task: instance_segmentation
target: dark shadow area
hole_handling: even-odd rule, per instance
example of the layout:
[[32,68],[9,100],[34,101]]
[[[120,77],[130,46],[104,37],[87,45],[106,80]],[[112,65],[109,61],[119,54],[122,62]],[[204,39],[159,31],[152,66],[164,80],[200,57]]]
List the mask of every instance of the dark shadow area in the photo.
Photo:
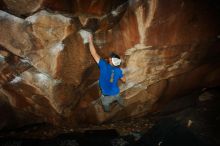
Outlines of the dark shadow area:
[[[207,140],[200,139],[200,138],[195,135],[186,127],[182,125],[177,121],[174,119],[170,118],[166,118],[161,120],[151,129],[145,134],[142,137],[136,144],[136,145],[141,146],[184,146],[210,146],[210,144]],[[214,146],[214,144],[211,144],[212,145]]]
[[[21,134],[25,135],[32,134],[31,127],[24,127],[17,130],[13,130],[17,135],[12,136],[4,136],[4,132],[7,135],[7,131],[0,131],[0,146],[88,146],[92,145],[97,146],[215,146],[220,145],[220,125],[219,127],[220,119],[220,100],[220,96],[219,87],[215,87],[217,88],[205,89],[191,94],[182,98],[178,98],[168,104],[158,113],[147,117],[142,117],[150,119],[154,126],[151,128],[140,131],[136,129],[135,131],[135,125],[139,125],[138,120],[133,127],[134,131],[131,132],[125,135],[120,135],[117,128],[113,129],[95,129],[95,130],[91,127],[86,130],[79,132],[65,132],[67,133],[61,131],[57,132],[56,136],[49,138],[46,137],[42,139],[31,138],[22,138]],[[50,131],[54,127],[48,128],[38,126],[39,129],[41,129],[41,133]],[[29,128],[29,133],[22,133],[22,131],[27,131]],[[12,131],[9,131],[10,134]]]
[[167,118],[160,121],[151,129],[146,133],[142,135],[140,139],[138,139],[138,134],[133,133],[129,135],[125,136],[120,136],[117,131],[112,129],[110,130],[90,130],[83,133],[71,133],[63,134],[52,139],[43,140],[37,139],[32,139],[2,138],[0,140],[0,145],[3,146],[88,146],[92,145],[97,146],[151,146],[204,146],[211,146],[209,145],[216,146],[205,139],[201,139],[197,136],[192,133],[188,128],[182,125],[174,119],[170,118]]

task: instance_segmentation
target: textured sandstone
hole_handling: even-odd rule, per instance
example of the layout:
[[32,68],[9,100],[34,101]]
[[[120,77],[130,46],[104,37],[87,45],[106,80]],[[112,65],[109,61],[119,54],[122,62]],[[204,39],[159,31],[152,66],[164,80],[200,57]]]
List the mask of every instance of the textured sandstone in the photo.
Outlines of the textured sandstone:
[[32,49],[30,53],[26,55],[30,59],[32,64],[38,69],[42,72],[44,72],[50,74],[51,76],[55,76],[56,72],[57,64],[57,62],[59,55],[65,47],[65,44],[63,44],[63,40],[71,33],[70,29],[71,25],[70,18],[65,17],[59,14],[52,14],[45,11],[40,11],[40,12],[27,18],[26,17],[26,22],[30,23],[32,28],[32,30],[31,34],[33,34],[35,38],[39,41],[39,44],[41,44],[41,48],[36,48]]
[[20,15],[34,12],[40,8],[42,3],[43,3],[43,0],[4,0],[4,2],[8,9],[12,11],[14,13],[16,13]]

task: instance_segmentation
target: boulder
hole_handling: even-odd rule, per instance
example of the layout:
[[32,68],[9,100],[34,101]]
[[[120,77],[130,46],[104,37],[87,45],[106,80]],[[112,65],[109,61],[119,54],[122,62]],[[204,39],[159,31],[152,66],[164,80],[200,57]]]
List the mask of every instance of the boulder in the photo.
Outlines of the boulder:
[[[83,124],[100,123],[119,120],[131,117],[143,116],[159,110],[173,99],[190,93],[194,91],[219,85],[219,47],[220,23],[218,2],[205,0],[199,1],[189,1],[175,0],[166,2],[158,0],[120,1],[110,1],[92,0],[87,3],[83,0],[75,1],[67,0],[54,2],[50,0],[35,1],[36,5],[23,8],[29,1],[16,1],[4,1],[8,10],[0,11],[0,45],[6,49],[0,51],[1,58],[0,81],[2,87],[0,92],[6,100],[5,105],[15,111],[21,111],[21,113],[34,113],[31,121],[36,118],[41,121],[57,124],[64,124],[76,126]],[[113,102],[110,113],[105,113],[99,100],[100,94],[98,84],[99,69],[89,52],[88,44],[84,44],[79,32],[83,29],[90,31],[94,34],[94,41],[97,51],[103,58],[107,58],[110,52],[114,51],[122,57],[123,62],[122,67],[127,80],[125,84],[120,83],[121,95],[124,99],[125,107],[121,107]],[[2,127],[6,126],[6,122],[0,125]],[[27,15],[22,19],[21,15]],[[10,114],[16,119],[16,115]],[[15,6],[23,4],[22,7]]]

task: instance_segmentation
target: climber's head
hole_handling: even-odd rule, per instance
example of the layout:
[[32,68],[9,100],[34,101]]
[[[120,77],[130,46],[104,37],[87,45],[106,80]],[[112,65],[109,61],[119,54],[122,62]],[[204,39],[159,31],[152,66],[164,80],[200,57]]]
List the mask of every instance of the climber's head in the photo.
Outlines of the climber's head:
[[117,67],[120,66],[121,62],[121,60],[119,56],[120,55],[118,55],[113,52],[110,54],[109,61],[109,63],[112,65]]

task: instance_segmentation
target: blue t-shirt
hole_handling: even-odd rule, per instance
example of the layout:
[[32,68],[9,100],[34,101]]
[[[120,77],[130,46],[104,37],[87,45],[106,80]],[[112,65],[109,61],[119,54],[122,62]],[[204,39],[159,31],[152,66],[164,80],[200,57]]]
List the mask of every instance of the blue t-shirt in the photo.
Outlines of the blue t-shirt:
[[122,70],[120,68],[116,67],[113,66],[108,63],[103,59],[100,59],[98,64],[100,71],[99,84],[103,95],[107,95],[112,96],[117,95],[120,91],[118,85],[118,80],[123,77]]

